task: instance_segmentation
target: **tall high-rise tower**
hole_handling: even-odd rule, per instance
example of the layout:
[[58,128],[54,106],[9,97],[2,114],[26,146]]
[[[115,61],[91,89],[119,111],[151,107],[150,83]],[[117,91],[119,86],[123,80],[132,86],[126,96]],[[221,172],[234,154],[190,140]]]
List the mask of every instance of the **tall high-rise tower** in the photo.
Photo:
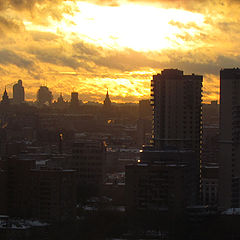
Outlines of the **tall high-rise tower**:
[[25,98],[24,87],[22,85],[22,80],[18,80],[18,83],[13,85],[13,102],[18,104],[23,103]]
[[219,177],[219,205],[220,209],[225,209],[233,207],[240,207],[240,69],[233,68],[235,69],[224,69],[220,71],[220,129],[219,152],[220,170]]
[[202,83],[203,77],[195,74],[189,75],[184,75],[183,72],[177,69],[165,69],[160,74],[154,75],[151,84],[152,89],[151,97],[152,95],[153,117],[153,127],[152,142],[156,150],[167,149],[165,148],[174,147],[178,149],[190,149],[200,153],[201,140],[202,134],[202,105],[201,107],[202,99]]
[[[201,152],[202,130],[202,83],[203,77],[195,74],[189,75],[184,75],[183,72],[177,69],[165,69],[160,74],[154,75],[151,84],[152,91],[151,96],[152,97],[151,102],[153,109],[153,118],[152,141],[153,147],[155,151],[144,150],[142,157],[144,163],[144,154],[147,158],[147,161],[153,162],[157,161],[167,165],[170,159],[172,164],[181,164],[182,161],[187,167],[190,175],[189,187],[191,194],[189,197],[189,205],[199,203],[199,195],[201,174],[200,169]],[[190,154],[190,159],[186,154]],[[151,158],[150,154],[154,155]]]

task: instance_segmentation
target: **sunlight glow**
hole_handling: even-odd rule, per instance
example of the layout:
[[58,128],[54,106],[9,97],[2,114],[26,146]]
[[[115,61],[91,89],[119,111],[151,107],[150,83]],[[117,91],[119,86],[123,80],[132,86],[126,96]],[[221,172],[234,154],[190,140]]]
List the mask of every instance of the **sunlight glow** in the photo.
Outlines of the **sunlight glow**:
[[[167,48],[176,48],[178,44],[176,35],[182,33],[182,30],[175,26],[168,24],[171,20],[185,24],[189,22],[193,22],[199,25],[203,25],[204,19],[203,15],[182,10],[157,8],[150,6],[145,6],[129,4],[113,7],[99,6],[87,3],[78,2],[79,11],[73,16],[66,15],[68,19],[75,23],[75,25],[69,26],[64,20],[60,24],[62,30],[67,33],[75,33],[83,40],[106,47],[113,48],[131,48],[138,51],[160,50]],[[198,30],[192,28],[188,30],[189,34],[194,35]],[[68,34],[69,40],[71,40],[71,36]]]
[[[29,20],[24,21],[24,26],[27,31],[35,31],[52,33],[60,36],[61,41],[56,40],[55,44],[62,47],[63,51],[71,51],[75,49],[65,47],[80,42],[85,42],[104,49],[104,51],[100,51],[103,57],[108,54],[108,50],[116,50],[125,54],[131,54],[131,51],[124,51],[130,49],[148,54],[149,59],[166,62],[170,59],[164,54],[164,50],[174,50],[181,52],[202,48],[200,47],[204,46],[212,47],[202,40],[201,37],[205,32],[211,32],[211,26],[206,23],[205,15],[180,9],[167,9],[154,6],[135,4],[127,2],[115,7],[97,5],[81,1],[76,1],[73,15],[69,14],[65,14],[61,20],[57,20],[50,17],[47,22],[51,23],[47,25],[35,24]],[[96,96],[96,92],[102,96],[105,96],[105,88],[111,89],[111,97],[116,101],[137,101],[142,98],[149,98],[149,83],[152,76],[161,66],[152,68],[152,66],[145,66],[140,64],[140,67],[134,71],[114,71],[108,71],[107,75],[103,68],[103,77],[100,70],[97,77],[88,72],[86,77],[84,72],[79,73],[67,68],[59,71],[69,80],[70,85],[75,86],[77,91],[88,92],[88,96],[97,101],[102,101],[101,96]],[[62,84],[58,83],[54,88],[60,91]],[[86,96],[82,95],[82,100],[87,100]],[[66,4],[74,4],[70,1],[66,1]],[[137,60],[130,56],[129,59]],[[71,75],[75,80],[71,81]]]
[[168,9],[158,8],[151,6],[146,6],[130,4],[121,5],[118,7],[114,7],[100,6],[84,2],[76,2],[79,9],[73,16],[65,14],[63,19],[59,22],[54,22],[52,19],[52,25],[45,28],[42,26],[34,26],[28,23],[25,25],[28,30],[36,30],[53,32],[57,34],[64,33],[65,39],[71,42],[75,42],[77,38],[87,42],[107,48],[117,48],[115,49],[130,48],[139,51],[151,51],[165,49],[188,48],[187,44],[182,39],[178,39],[177,35],[187,33],[191,36],[193,36],[199,32],[199,28],[189,27],[186,29],[182,29],[177,26],[170,24],[171,21],[178,22],[182,24],[193,23],[197,26],[202,27],[204,24],[204,16],[200,14],[194,13],[188,11],[176,9]]

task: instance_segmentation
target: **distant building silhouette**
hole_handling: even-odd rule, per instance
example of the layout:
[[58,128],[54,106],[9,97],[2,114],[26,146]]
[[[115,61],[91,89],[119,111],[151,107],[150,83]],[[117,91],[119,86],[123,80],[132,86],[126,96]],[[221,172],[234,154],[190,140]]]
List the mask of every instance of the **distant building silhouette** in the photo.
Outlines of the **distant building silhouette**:
[[217,101],[211,101],[211,104],[203,104],[203,109],[202,113],[203,123],[205,125],[214,125],[218,126],[219,124],[219,110],[220,106]]
[[230,208],[240,208],[240,140],[240,69],[236,68],[232,69],[224,69],[220,71],[220,129],[219,152],[220,171],[219,176],[219,206],[222,210]]
[[151,119],[152,117],[152,110],[150,102],[150,100],[146,99],[148,100],[140,100],[139,103],[139,119]]
[[13,102],[17,104],[23,103],[25,99],[24,87],[22,85],[22,80],[18,80],[18,83],[13,85]]
[[63,100],[62,92],[58,98],[57,103],[61,103],[59,104],[64,103],[64,98]]
[[70,105],[73,110],[76,110],[79,106],[78,92],[72,92],[71,95],[71,100]]
[[48,88],[47,86],[40,86],[40,87],[37,93],[37,102],[41,105],[46,104],[44,103],[49,103],[47,104],[51,105],[53,97],[52,93]]
[[108,89],[107,92],[104,102],[104,110],[109,111],[111,108],[111,101],[109,96]]
[[140,101],[139,102],[139,114],[137,124],[137,144],[140,148],[143,145],[149,145],[151,138],[152,119],[152,108],[150,104],[150,100],[142,100]]
[[6,89],[6,87],[2,97],[2,103],[5,104],[9,104],[10,102]]

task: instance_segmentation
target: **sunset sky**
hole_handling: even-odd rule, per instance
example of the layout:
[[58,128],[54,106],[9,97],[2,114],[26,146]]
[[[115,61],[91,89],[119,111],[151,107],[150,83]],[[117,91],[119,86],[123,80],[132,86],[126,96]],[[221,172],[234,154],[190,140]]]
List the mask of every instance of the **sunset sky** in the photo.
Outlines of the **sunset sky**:
[[219,85],[219,72],[221,68],[240,67],[240,1],[236,0],[114,0],[92,0],[80,1],[50,0],[0,0],[0,96],[6,86],[11,98],[12,95],[12,86],[19,79],[23,80],[27,100],[35,100],[37,90],[40,85],[47,85],[54,95],[55,100],[61,91],[65,99],[69,99],[71,91],[78,91],[80,100],[102,101],[108,88],[112,101],[119,102],[136,102],[141,99],[149,98],[150,92],[150,82],[152,75],[166,68],[178,68],[186,74],[194,73],[204,75],[204,102],[218,99]]

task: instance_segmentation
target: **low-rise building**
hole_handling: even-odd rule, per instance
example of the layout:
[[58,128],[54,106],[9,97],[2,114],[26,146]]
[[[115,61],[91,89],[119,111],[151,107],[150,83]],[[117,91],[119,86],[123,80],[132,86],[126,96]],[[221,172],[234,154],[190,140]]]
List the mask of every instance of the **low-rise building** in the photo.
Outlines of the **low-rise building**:
[[164,212],[173,213],[177,215],[182,214],[184,209],[190,203],[189,196],[190,196],[189,191],[189,175],[188,168],[184,165],[178,165],[174,164],[170,165],[152,164],[138,164],[136,165],[130,165],[126,167],[126,195],[127,211],[131,213],[132,212]]
[[72,170],[50,169],[41,169],[39,170],[35,169],[30,171],[31,191],[31,204],[32,216],[40,220],[51,222],[61,222],[75,220],[76,215],[75,211],[76,205],[76,171]]

